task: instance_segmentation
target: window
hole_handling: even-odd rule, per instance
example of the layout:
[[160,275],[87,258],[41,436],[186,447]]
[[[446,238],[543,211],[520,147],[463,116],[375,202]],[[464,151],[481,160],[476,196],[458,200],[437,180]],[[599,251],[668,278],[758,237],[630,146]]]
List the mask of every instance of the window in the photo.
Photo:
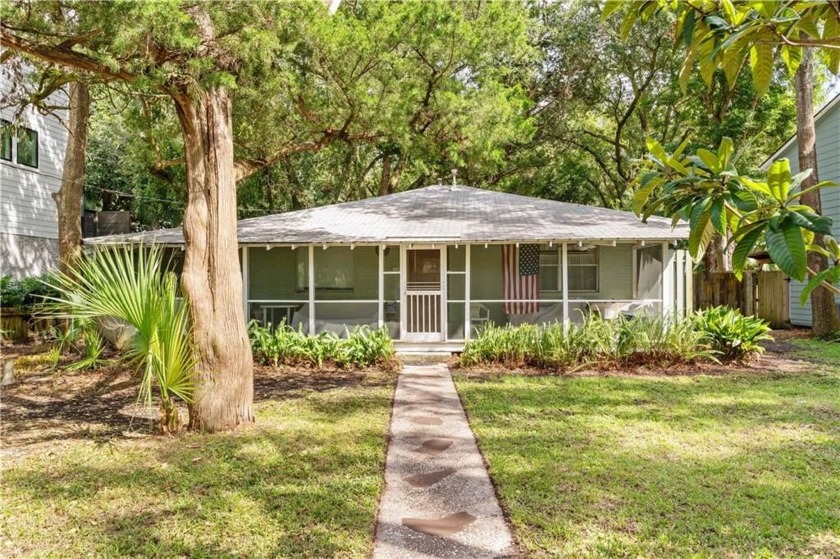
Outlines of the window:
[[555,247],[551,248],[543,244],[540,248],[539,260],[540,270],[539,268],[540,287],[540,291],[559,291],[560,282],[559,249]]
[[568,270],[569,292],[596,292],[599,288],[599,259],[597,247],[586,251],[568,251]]
[[12,161],[12,131],[10,122],[3,120],[0,124],[0,134],[2,137],[2,145],[0,148],[0,158],[7,161]]
[[17,163],[27,166],[37,168],[38,166],[38,132],[27,128],[21,128],[17,135]]

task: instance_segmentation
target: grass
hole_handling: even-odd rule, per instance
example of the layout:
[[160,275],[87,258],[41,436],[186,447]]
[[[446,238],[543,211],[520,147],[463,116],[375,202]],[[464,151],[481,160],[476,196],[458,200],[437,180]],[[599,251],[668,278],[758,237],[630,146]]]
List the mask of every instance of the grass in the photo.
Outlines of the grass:
[[491,473],[523,551],[530,557],[840,557],[840,369],[804,374],[659,377],[529,377],[504,375],[493,378],[457,377],[456,382]]
[[795,348],[792,356],[797,358],[815,361],[821,363],[840,364],[840,342],[826,342],[811,338],[799,338],[790,340]]
[[256,403],[257,425],[232,434],[167,437],[122,438],[103,443],[84,439],[45,443],[16,456],[15,449],[6,449],[11,458],[4,459],[0,517],[0,556],[78,557],[365,557],[370,552],[383,468],[392,384],[390,378],[371,383],[309,388]]

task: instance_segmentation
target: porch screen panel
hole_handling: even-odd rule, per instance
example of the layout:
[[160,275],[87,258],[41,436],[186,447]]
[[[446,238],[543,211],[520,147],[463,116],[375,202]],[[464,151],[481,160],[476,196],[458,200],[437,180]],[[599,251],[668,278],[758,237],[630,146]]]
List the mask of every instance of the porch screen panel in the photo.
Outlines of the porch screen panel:
[[384,271],[384,279],[383,308],[384,315],[383,319],[386,326],[392,339],[396,340],[400,339],[401,305],[400,284],[401,280],[400,265],[400,248],[398,245],[386,246],[383,259]]
[[[378,248],[371,246],[328,246],[325,250],[322,246],[314,248],[314,277],[315,285],[313,309],[308,303],[299,310],[294,319],[293,326],[307,329],[311,318],[315,328],[314,334],[325,332],[331,332],[343,337],[354,330],[361,327],[378,328],[379,321],[378,286]],[[299,274],[299,285],[308,290],[308,272]]]
[[252,247],[248,248],[248,320],[256,320],[266,325],[278,326],[283,323],[291,324],[295,313],[306,303],[307,293],[296,289],[296,277],[299,255],[302,254],[305,266],[307,254],[306,247],[300,247],[293,251],[290,247],[271,247],[269,251],[265,248]]
[[639,299],[650,299],[657,300],[661,299],[662,261],[662,250],[660,246],[652,246],[637,250],[637,291]]

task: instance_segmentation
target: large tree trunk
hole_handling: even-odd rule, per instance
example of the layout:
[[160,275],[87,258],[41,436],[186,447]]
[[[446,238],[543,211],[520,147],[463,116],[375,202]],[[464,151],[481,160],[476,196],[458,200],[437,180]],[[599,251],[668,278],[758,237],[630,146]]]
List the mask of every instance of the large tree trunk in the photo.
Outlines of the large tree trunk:
[[[807,48],[803,52],[802,61],[795,75],[797,118],[798,160],[800,170],[812,169],[812,173],[808,179],[802,183],[802,189],[807,188],[818,182],[815,124],[813,112],[813,95],[814,87],[813,64],[813,51]],[[819,286],[811,295],[812,331],[816,336],[825,336],[840,330],[840,316],[832,292]],[[808,265],[815,273],[826,269],[828,264],[825,257],[811,251],[808,256]],[[801,197],[802,203],[812,207],[817,213],[821,213],[820,192],[816,190]],[[815,244],[822,244],[822,235],[816,235]]]
[[82,234],[82,210],[85,175],[85,157],[88,138],[88,125],[90,114],[90,97],[88,84],[80,82],[70,83],[69,94],[69,130],[65,156],[61,187],[52,196],[56,204],[58,216],[58,239],[60,270],[67,275],[71,272],[81,252]]
[[253,422],[253,365],[242,302],[242,280],[238,256],[236,187],[232,133],[231,96],[224,87],[216,87],[202,92],[193,88],[174,97],[184,139],[187,174],[188,200],[183,226],[186,245],[182,285],[190,306],[193,333],[198,360],[195,400],[190,407],[190,428],[194,430],[220,431],[232,429],[241,424]]

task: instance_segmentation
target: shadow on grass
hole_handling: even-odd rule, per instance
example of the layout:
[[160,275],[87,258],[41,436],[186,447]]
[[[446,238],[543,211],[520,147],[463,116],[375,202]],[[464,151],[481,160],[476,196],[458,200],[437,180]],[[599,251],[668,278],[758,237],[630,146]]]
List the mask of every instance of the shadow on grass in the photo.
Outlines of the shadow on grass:
[[69,556],[159,556],[348,557],[365,556],[371,547],[373,523],[381,486],[390,398],[390,387],[355,387],[283,402],[264,402],[257,407],[263,422],[254,427],[230,434],[211,435],[197,434],[174,438],[151,438],[139,441],[115,441],[109,448],[80,444],[51,456],[34,456],[4,472],[6,513],[0,520],[2,531],[23,550],[22,554]]
[[625,557],[808,555],[829,557],[840,556],[840,520],[836,503],[840,502],[840,380],[837,376],[800,375],[784,377],[752,377],[667,379],[588,378],[584,379],[506,378],[487,382],[459,379],[458,386],[496,485],[524,548],[534,557],[596,556]]

